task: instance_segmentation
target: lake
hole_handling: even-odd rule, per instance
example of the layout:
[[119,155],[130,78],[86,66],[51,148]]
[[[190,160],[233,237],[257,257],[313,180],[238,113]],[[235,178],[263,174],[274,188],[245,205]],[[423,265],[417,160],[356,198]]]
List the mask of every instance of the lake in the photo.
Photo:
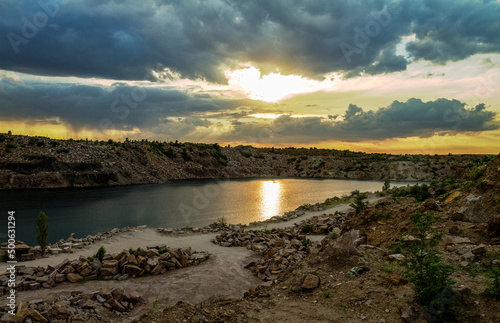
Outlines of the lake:
[[[256,179],[208,180],[185,181],[165,184],[107,187],[103,188],[27,190],[8,190],[0,191],[0,210],[3,214],[0,226],[0,240],[6,241],[7,211],[15,211],[17,239],[36,246],[36,218],[39,212],[43,211],[48,215],[49,229],[49,242],[53,243],[62,238],[66,239],[72,232],[81,237],[127,226],[149,225],[153,227],[178,228],[189,226],[201,227],[214,222],[223,217],[230,223],[240,223],[245,224],[266,219],[294,209],[305,203],[323,202],[327,198],[349,194],[354,190],[367,191],[381,190],[384,181],[370,181],[327,179]],[[390,186],[398,186],[410,184],[405,182],[393,182]]]

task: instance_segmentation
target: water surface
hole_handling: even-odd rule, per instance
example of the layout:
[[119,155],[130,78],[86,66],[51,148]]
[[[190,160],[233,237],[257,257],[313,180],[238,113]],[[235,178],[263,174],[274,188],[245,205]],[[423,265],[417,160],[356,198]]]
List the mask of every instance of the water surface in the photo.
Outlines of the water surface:
[[[179,228],[189,226],[205,226],[223,217],[230,223],[240,223],[245,224],[266,219],[294,209],[303,204],[321,202],[327,198],[347,194],[354,190],[367,191],[381,190],[383,181],[371,181],[323,179],[239,179],[218,181],[208,180],[187,181],[157,185],[144,185],[81,189],[19,190],[0,191],[0,211],[4,216],[0,217],[0,240],[5,241],[7,222],[7,211],[11,210],[16,211],[16,227],[17,239],[22,240],[31,245],[36,245],[36,218],[39,212],[44,211],[49,217],[49,242],[53,243],[62,238],[67,238],[72,232],[81,237],[127,226],[149,225],[155,227],[164,227]],[[406,185],[409,183],[395,182],[390,185]]]

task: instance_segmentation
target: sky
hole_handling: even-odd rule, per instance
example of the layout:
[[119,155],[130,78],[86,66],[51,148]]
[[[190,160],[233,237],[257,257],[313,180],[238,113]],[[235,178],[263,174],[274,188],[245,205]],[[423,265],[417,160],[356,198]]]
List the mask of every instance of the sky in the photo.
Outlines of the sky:
[[362,0],[185,0],[181,1],[83,0],[5,0],[0,2],[0,131],[65,139],[119,140],[136,139],[201,142],[262,147],[313,147],[375,152],[430,154],[465,153],[500,153],[500,0]]

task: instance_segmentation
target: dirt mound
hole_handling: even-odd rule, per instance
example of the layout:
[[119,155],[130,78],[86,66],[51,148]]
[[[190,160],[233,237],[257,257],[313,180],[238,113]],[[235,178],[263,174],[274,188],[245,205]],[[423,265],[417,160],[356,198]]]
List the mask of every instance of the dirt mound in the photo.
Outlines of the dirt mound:
[[368,244],[379,247],[387,247],[393,242],[397,241],[399,237],[409,229],[411,225],[410,219],[412,214],[419,209],[413,198],[401,198],[394,200],[390,198],[385,198],[378,203],[369,207],[362,213],[354,216],[347,223],[343,230],[345,232],[355,229],[360,230],[361,234],[366,235]]

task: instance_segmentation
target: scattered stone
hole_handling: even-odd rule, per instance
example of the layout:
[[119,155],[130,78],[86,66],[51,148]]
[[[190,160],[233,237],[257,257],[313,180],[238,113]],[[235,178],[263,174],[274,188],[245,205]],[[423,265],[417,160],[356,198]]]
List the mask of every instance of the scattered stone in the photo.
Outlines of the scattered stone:
[[320,283],[320,279],[318,276],[311,274],[309,274],[305,276],[302,285],[301,283],[301,288],[305,289],[310,290],[314,289],[318,287]]
[[405,256],[402,254],[392,254],[388,256],[388,259],[392,261],[395,261],[399,263],[403,262],[405,260]]
[[470,251],[467,252],[462,255],[462,259],[466,261],[471,261],[473,260],[475,256],[473,255],[475,254]]
[[474,255],[483,254],[481,253],[486,253],[487,249],[486,251],[486,245],[482,244],[481,244],[476,247],[470,250]]
[[407,304],[406,304],[402,306],[400,310],[402,320],[405,322],[413,322],[416,317],[416,313],[414,308],[411,306]]

